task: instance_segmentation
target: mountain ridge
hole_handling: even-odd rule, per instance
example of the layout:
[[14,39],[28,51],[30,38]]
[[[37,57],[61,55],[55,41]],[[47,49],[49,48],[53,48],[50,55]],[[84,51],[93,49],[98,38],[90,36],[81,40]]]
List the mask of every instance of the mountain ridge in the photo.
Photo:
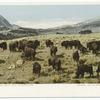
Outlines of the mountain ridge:
[[55,33],[60,32],[66,34],[72,34],[76,33],[74,34],[78,33],[83,30],[91,30],[94,34],[94,32],[99,33],[100,33],[100,18],[95,19],[97,18],[92,19],[94,18],[87,20],[76,24],[70,25],[66,25],[54,28],[55,29],[51,28],[50,30],[50,28],[45,30],[43,30],[47,32],[48,30],[48,34],[52,32],[49,31],[51,31]]
[[[13,32],[10,34],[17,34],[15,35],[23,34],[21,35],[25,34],[25,36],[29,36],[31,33],[31,35],[33,34],[37,35],[42,34],[56,34],[57,32],[65,34],[76,34],[83,30],[91,30],[93,32],[100,33],[100,17],[96,18],[93,18],[79,23],[71,25],[64,25],[57,27],[45,29],[38,29],[30,28],[26,28],[16,25],[10,24],[8,20],[6,20],[1,14],[0,17],[0,31],[5,30],[3,31],[7,30],[11,30],[8,32]],[[6,33],[4,32],[3,32],[4,34]]]
[[0,27],[12,28],[11,27],[13,26],[7,21],[9,20],[6,20],[1,14],[0,17]]

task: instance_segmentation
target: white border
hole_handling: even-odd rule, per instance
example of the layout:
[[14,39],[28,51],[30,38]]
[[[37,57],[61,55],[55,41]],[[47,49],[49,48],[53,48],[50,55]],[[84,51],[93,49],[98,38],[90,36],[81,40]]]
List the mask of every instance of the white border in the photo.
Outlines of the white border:
[[[7,85],[3,84],[5,85],[0,85],[0,97],[100,97],[100,85],[98,84],[39,84],[29,85],[31,84],[23,85],[14,85],[16,84],[12,85],[8,84]],[[8,1],[4,0],[0,0],[0,5],[100,5],[100,1],[98,0],[66,0],[68,1],[64,0],[6,0]]]
[[100,5],[100,0],[0,0],[0,5]]
[[41,98],[39,97],[56,97],[54,98],[59,97],[65,98],[68,97],[76,97],[74,98],[79,97],[100,97],[100,85],[94,84],[80,84],[82,85],[74,84],[37,84],[31,85],[33,84],[19,85],[14,85],[8,84],[10,85],[0,85],[0,97],[33,97],[37,98],[37,97]]
[[10,97],[33,97],[38,98],[36,97],[41,98],[42,96],[42,98],[46,97],[49,98],[53,97],[54,98],[58,97],[62,98],[60,97],[64,98],[68,98],[73,97],[71,98],[87,97],[94,97],[92,98],[96,97],[94,98],[100,97],[100,85],[94,84],[79,84],[81,85],[75,84],[36,84],[30,85],[32,84],[20,85],[12,85],[8,84],[10,85],[0,85],[0,97],[7,97],[5,98]]

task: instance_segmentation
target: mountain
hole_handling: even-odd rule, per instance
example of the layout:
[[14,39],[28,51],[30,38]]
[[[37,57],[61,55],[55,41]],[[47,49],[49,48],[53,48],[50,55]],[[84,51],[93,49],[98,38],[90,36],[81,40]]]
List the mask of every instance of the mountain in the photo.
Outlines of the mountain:
[[93,19],[89,20],[76,24],[76,27],[78,27],[78,29],[84,30],[88,29],[93,31],[92,32],[100,33],[100,18],[95,18],[97,19]]
[[84,25],[89,26],[87,25],[95,27],[100,26],[100,18],[92,18],[94,19],[90,19],[80,23],[79,23],[75,25],[82,26],[86,26]]
[[90,30],[95,33],[100,33],[100,18],[96,18],[88,20],[72,25],[68,25],[70,26],[66,25],[59,27],[53,28],[49,29],[51,28],[43,30],[41,28],[40,32],[42,33],[45,33],[46,31],[47,34],[52,33],[58,33],[56,32],[67,34],[71,34],[75,33],[76,34],[83,30]]
[[0,27],[11,28],[12,26],[4,17],[0,15]]
[[4,17],[0,15],[0,40],[5,39],[11,39],[16,38],[29,36],[38,35],[38,31],[35,29],[21,27],[17,25],[10,24],[9,21],[7,21]]
[[88,20],[72,25],[66,25],[53,28],[43,29],[37,29],[27,28],[16,25],[10,24],[9,21],[7,21],[4,17],[0,15],[0,39],[10,39],[22,37],[37,35],[42,34],[54,34],[58,33],[63,34],[61,33],[66,34],[76,34],[80,32],[81,31],[86,30],[90,30],[95,33],[100,33],[100,18],[96,18]]
[[13,24],[12,25],[11,29],[19,29],[20,27],[20,26]]

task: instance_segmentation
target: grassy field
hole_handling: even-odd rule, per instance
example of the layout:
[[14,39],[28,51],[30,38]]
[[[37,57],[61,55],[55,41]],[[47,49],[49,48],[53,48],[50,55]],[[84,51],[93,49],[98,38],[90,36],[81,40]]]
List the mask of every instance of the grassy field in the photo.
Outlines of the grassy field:
[[[45,83],[82,83],[100,83],[100,78],[95,78],[97,77],[91,78],[87,77],[90,76],[87,74],[86,73],[84,78],[76,79],[75,77],[74,79],[77,66],[76,62],[73,61],[72,56],[72,55],[75,50],[74,48],[69,50],[64,48],[65,47],[61,47],[61,42],[65,40],[80,40],[83,45],[86,46],[86,43],[93,40],[100,40],[100,34],[98,33],[94,33],[96,34],[84,35],[77,34],[75,35],[71,34],[71,35],[56,34],[52,35],[42,35],[30,37],[24,37],[26,38],[24,39],[32,40],[38,39],[39,40],[41,44],[39,48],[37,50],[36,59],[33,61],[28,61],[27,59],[23,65],[17,66],[16,67],[16,62],[19,60],[21,60],[21,53],[19,52],[10,52],[9,49],[5,51],[2,51],[2,49],[0,49],[0,83],[3,84],[17,84],[24,83],[22,84]],[[50,57],[49,48],[48,49],[45,45],[45,40],[47,39],[51,39],[58,48],[58,50],[57,54],[61,60],[62,62],[62,68],[64,68],[64,72],[62,73],[58,73],[54,71],[53,70],[51,66],[48,66],[48,58]],[[89,53],[82,55],[84,54],[80,54],[81,58],[82,59],[86,59],[86,63],[88,64],[92,63],[93,64],[94,76],[96,76],[97,63],[96,65],[96,63],[100,61],[100,55],[97,56],[92,54],[90,51]],[[32,63],[36,62],[35,61],[39,62],[41,64],[42,68],[40,77],[38,77],[32,73]],[[7,42],[8,44],[13,41],[20,40],[25,38],[20,38],[21,39],[8,40]]]

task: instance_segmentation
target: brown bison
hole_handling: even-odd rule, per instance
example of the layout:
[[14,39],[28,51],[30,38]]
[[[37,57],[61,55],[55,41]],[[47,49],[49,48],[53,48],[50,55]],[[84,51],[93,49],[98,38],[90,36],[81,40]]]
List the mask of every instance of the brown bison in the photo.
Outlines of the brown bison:
[[8,49],[7,48],[7,43],[5,42],[1,42],[0,44],[0,48],[2,48],[4,50]]
[[70,41],[70,43],[71,47],[80,48],[81,44],[82,45],[79,40],[74,40]]
[[26,45],[28,41],[24,39],[19,41],[18,42],[18,50],[19,52],[24,51]]
[[99,50],[100,52],[100,41],[92,41],[87,43],[87,48],[93,52],[91,53],[97,54],[98,52]]
[[54,45],[54,44],[51,40],[47,39],[49,40],[46,40],[45,45],[46,43],[46,47],[49,47]]
[[40,46],[40,41],[36,40],[35,39],[33,49],[37,49],[38,46]]
[[61,44],[61,46],[63,46],[67,49],[68,48],[72,49],[73,47],[76,48],[80,48],[81,44],[79,40],[72,40],[70,41],[63,41]]
[[19,51],[23,51],[25,49],[25,45],[26,46],[35,50],[36,50],[39,45],[40,45],[40,41],[37,40],[31,41],[32,40],[28,41],[24,39],[18,42],[18,49]]
[[36,75],[40,76],[41,69],[41,65],[37,62],[36,62],[34,63],[33,64],[33,73],[38,74]]
[[35,51],[39,45],[40,47],[40,41],[36,40],[34,41],[29,41],[27,42],[27,46],[34,49]]
[[73,54],[73,60],[77,62],[78,62],[80,57],[78,51],[75,51]]
[[17,51],[18,47],[18,41],[13,41],[15,42],[11,42],[9,45],[9,50],[12,52]]
[[50,54],[51,56],[55,56],[57,51],[57,47],[55,46],[51,46],[50,49]]
[[22,57],[25,57],[30,59],[34,59],[36,54],[35,50],[31,48],[26,46],[22,54]]
[[69,41],[63,41],[61,44],[61,46],[65,47],[67,49],[69,46]]
[[82,45],[83,46],[79,46],[81,47],[77,50],[80,50],[81,53],[84,54],[88,52],[87,48]]
[[61,60],[57,57],[52,57],[48,59],[48,63],[50,67],[50,64],[52,66],[54,70],[58,71],[62,69],[61,66]]
[[76,76],[77,78],[81,77],[85,77],[84,76],[85,73],[89,73],[91,78],[92,75],[93,77],[93,68],[92,64],[87,65],[83,64],[82,65],[78,65],[77,67]]

